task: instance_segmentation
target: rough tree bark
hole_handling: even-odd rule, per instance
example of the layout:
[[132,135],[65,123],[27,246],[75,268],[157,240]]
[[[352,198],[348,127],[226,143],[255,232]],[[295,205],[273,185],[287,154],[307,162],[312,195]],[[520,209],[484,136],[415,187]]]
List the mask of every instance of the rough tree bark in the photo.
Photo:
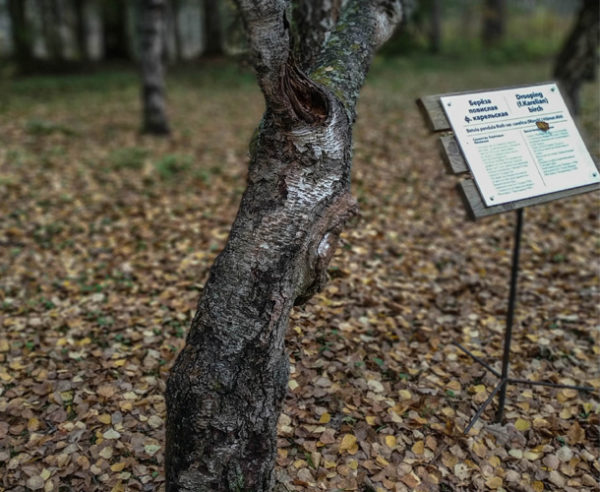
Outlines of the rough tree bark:
[[140,0],[139,38],[140,42],[140,60],[142,83],[143,122],[142,132],[157,135],[165,135],[170,133],[166,112],[163,59],[165,39],[165,0]]
[[357,212],[357,205],[350,193],[351,147],[356,101],[374,52],[390,35],[403,14],[402,0],[349,0],[341,11],[339,21],[307,74],[295,65],[291,49],[286,0],[237,0],[248,35],[253,61],[267,109],[252,142],[248,184],[225,247],[212,266],[184,347],[173,367],[166,387],[167,419],[166,464],[167,491],[217,492],[222,491],[270,491],[274,483],[273,469],[276,450],[276,426],[288,383],[289,363],[283,343],[292,306],[306,301],[325,284],[327,266],[336,248],[337,239],[346,221]]
[[505,0],[485,0],[483,7],[482,42],[487,47],[496,45],[502,40],[504,33],[505,25],[506,9]]
[[338,20],[341,8],[346,0],[296,0],[292,2],[293,13],[292,18],[294,25],[292,29],[292,40],[294,55],[301,69],[310,69],[314,64],[324,45]]
[[598,48],[600,40],[600,2],[596,0],[583,0],[576,20],[556,60],[554,70],[554,76],[559,83],[562,91],[567,100],[573,114],[577,115],[580,110],[580,87],[586,81],[591,81],[595,80],[598,64]]

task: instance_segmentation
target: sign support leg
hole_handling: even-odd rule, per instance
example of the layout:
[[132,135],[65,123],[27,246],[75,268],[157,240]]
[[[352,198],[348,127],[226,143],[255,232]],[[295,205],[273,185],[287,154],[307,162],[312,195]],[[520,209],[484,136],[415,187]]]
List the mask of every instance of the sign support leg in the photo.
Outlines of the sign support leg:
[[521,243],[524,209],[516,210],[516,221],[514,237],[513,251],[508,304],[505,335],[503,353],[501,378],[498,405],[495,421],[500,424],[503,418],[506,395],[510,357],[510,351],[515,308],[516,302],[519,267],[520,247]]
[[467,434],[493,400],[498,394],[498,405],[495,417],[495,423],[501,423],[503,419],[507,385],[521,384],[533,386],[543,386],[555,388],[567,388],[590,392],[594,390],[592,387],[551,383],[543,381],[533,381],[509,377],[510,352],[512,337],[512,333],[517,296],[517,285],[519,269],[519,262],[523,222],[524,209],[516,209],[516,220],[510,282],[508,303],[501,372],[499,372],[460,344],[456,342],[452,343],[500,380],[483,404],[479,408],[463,432]]

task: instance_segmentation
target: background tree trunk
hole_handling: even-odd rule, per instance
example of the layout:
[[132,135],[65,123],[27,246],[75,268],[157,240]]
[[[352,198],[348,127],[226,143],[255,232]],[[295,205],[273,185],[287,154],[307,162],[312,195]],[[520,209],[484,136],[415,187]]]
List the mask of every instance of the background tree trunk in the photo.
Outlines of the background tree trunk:
[[173,21],[174,39],[176,60],[180,60],[183,59],[184,47],[183,49],[184,44],[181,31],[179,22],[181,10],[181,4],[180,0],[171,0],[171,14]]
[[126,4],[124,0],[101,0],[102,14],[102,25],[103,29],[104,53],[105,58],[110,59],[128,59],[130,58],[127,28]]
[[143,127],[143,132],[158,135],[165,135],[169,133],[169,128],[166,113],[164,75],[163,62],[165,35],[165,0],[140,0],[139,36],[140,42],[140,61],[142,81]]
[[42,24],[43,33],[48,51],[48,57],[50,62],[60,62],[63,58],[62,54],[63,50],[62,41],[60,35],[60,29],[59,8],[56,0],[41,0]]
[[352,135],[356,101],[375,49],[387,39],[402,16],[402,1],[350,0],[342,11],[339,25],[331,34],[310,70],[312,79],[296,66],[290,50],[290,37],[285,16],[286,0],[238,0],[248,35],[259,84],[265,96],[267,109],[252,144],[248,184],[226,245],[212,267],[183,350],[179,355],[167,383],[167,428],[166,469],[167,491],[249,491],[260,492],[272,490],[276,445],[276,426],[287,387],[289,368],[284,339],[292,307],[309,299],[326,281],[326,270],[344,223],[356,213],[357,204],[350,194]]
[[600,40],[600,2],[596,0],[583,0],[576,20],[556,60],[554,70],[554,76],[559,83],[563,93],[574,115],[578,114],[580,110],[580,87],[586,81],[591,81],[595,80],[598,64],[598,48]]
[[432,52],[437,54],[441,51],[442,33],[442,4],[441,0],[431,0],[430,25],[430,47]]
[[78,56],[81,61],[88,61],[87,40],[87,30],[85,12],[85,0],[72,0],[72,7],[75,14],[75,28]]
[[223,42],[220,9],[218,0],[204,0],[204,8],[205,12],[204,19],[204,25],[205,45],[204,54],[207,56],[218,56],[223,54]]
[[504,35],[505,25],[506,9],[505,0],[485,0],[483,7],[482,41],[484,45],[488,47],[498,45],[502,40]]
[[21,71],[26,71],[30,68],[32,60],[32,36],[30,27],[27,22],[25,8],[25,2],[22,0],[8,0],[8,7],[11,24],[11,31],[14,50],[14,58]]

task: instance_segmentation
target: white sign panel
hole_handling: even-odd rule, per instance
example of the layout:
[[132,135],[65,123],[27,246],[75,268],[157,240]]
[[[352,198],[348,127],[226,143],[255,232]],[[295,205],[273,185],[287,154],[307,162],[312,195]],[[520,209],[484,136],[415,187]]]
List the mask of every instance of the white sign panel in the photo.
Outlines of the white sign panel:
[[486,206],[495,205],[600,182],[600,175],[576,127],[556,84],[551,84],[441,97],[441,102],[478,187]]

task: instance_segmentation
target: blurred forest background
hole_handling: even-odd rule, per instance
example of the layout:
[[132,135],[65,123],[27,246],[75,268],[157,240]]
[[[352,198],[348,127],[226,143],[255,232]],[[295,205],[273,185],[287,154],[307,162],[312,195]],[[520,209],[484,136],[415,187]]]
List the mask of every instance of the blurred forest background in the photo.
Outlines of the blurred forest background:
[[[6,490],[87,491],[163,490],[165,382],[170,367],[182,346],[211,264],[223,247],[246,185],[249,140],[264,110],[264,101],[246,60],[243,28],[230,0],[169,0],[166,36],[166,89],[170,136],[161,139],[141,133],[141,86],[137,60],[137,2],[122,0],[0,0],[0,487]],[[375,59],[360,99],[354,137],[352,192],[360,203],[361,221],[344,233],[329,269],[330,281],[324,291],[293,312],[286,341],[292,367],[288,393],[278,429],[278,475],[288,491],[528,490],[595,491],[600,473],[598,446],[600,404],[597,394],[546,388],[509,388],[505,426],[491,426],[491,408],[467,437],[461,434],[479,404],[485,400],[498,382],[451,345],[457,340],[490,362],[501,360],[513,222],[513,214],[502,214],[473,223],[466,221],[453,177],[446,174],[436,146],[414,103],[420,95],[548,81],[581,3],[575,0],[424,0]],[[512,377],[600,386],[598,312],[600,257],[598,193],[592,193],[527,209],[512,366]],[[583,85],[578,123],[594,159],[600,155],[600,93],[597,81]]]
[[[578,0],[503,0],[499,1],[445,0],[424,0],[418,3],[406,26],[386,47],[385,55],[422,54],[428,52],[441,53],[471,59],[474,55],[495,61],[544,57],[556,52],[579,5]],[[136,59],[139,51],[138,32],[139,2],[124,0],[0,0],[0,57],[7,58],[13,56],[20,63],[52,64],[56,67],[92,62]],[[168,0],[166,15],[166,57],[169,62],[192,61],[203,55],[235,55],[244,51],[244,37],[240,20],[231,0]],[[494,27],[485,27],[486,19],[496,17]]]

